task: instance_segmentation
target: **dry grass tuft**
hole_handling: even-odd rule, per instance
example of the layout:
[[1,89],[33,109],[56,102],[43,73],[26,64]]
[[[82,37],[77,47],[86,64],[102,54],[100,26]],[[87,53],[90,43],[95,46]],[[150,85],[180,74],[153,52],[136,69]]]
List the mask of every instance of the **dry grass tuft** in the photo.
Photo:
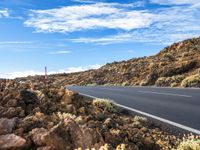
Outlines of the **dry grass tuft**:
[[189,135],[190,136],[185,136],[178,146],[177,150],[200,150],[200,137],[199,136]]
[[200,75],[196,74],[198,75],[193,75],[186,78],[182,81],[181,86],[184,87],[200,87]]
[[95,106],[98,107],[109,112],[114,113],[118,112],[118,108],[117,107],[111,100],[103,99],[94,99],[92,103],[94,107]]

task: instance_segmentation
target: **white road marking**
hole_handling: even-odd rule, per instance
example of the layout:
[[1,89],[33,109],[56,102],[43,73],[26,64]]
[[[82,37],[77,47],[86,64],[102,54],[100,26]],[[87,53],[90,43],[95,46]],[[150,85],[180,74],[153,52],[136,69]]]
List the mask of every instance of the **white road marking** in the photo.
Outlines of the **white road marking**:
[[[188,131],[193,133],[198,134],[200,135],[200,131],[196,129],[180,124],[166,119],[150,114],[149,114],[145,112],[139,111],[141,110],[133,109],[133,108],[122,105],[115,102],[116,105],[118,106],[129,110],[135,112],[146,116],[160,121],[171,125],[177,127]],[[89,97],[94,99],[99,98],[94,96],[81,93],[79,93],[80,95],[88,97]]]
[[185,97],[193,97],[190,95],[184,95],[172,93],[163,93],[150,91],[139,91],[137,92],[144,93],[154,94],[163,95],[176,96]]

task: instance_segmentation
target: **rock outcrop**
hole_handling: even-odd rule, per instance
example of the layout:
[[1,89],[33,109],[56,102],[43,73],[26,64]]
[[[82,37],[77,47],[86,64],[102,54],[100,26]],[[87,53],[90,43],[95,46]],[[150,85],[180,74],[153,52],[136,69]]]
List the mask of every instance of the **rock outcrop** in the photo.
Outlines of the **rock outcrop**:
[[8,134],[4,135],[0,135],[0,149],[3,150],[14,150],[21,149],[25,147],[26,141],[25,139],[14,134]]
[[124,148],[132,150],[137,150],[141,149],[146,150],[169,149],[176,146],[177,137],[161,130],[153,124],[148,122],[148,120],[142,117],[134,116],[124,113],[111,102],[104,100],[96,100],[90,101],[77,94],[62,87],[61,87],[53,81],[47,86],[38,81],[21,83],[15,80],[0,80],[0,128],[0,149],[5,150],[33,149],[42,150],[68,150],[79,149],[77,150],[94,149],[111,150],[115,149],[119,150]]

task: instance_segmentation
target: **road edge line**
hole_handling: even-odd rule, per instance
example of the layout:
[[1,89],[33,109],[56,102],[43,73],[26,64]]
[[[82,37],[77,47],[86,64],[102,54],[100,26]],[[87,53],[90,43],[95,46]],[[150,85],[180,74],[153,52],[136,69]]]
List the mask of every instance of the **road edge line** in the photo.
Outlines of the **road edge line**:
[[[143,112],[139,110],[132,108],[119,104],[115,102],[114,101],[115,105],[117,105],[118,106],[129,110],[143,115],[149,117],[160,121],[171,125],[182,129],[185,130],[186,130],[193,133],[200,135],[200,131],[196,129],[183,125],[180,124],[166,119],[150,114],[149,114],[145,112]],[[82,93],[79,93],[80,95],[88,97],[89,97],[94,99],[99,98],[91,95],[90,95]]]

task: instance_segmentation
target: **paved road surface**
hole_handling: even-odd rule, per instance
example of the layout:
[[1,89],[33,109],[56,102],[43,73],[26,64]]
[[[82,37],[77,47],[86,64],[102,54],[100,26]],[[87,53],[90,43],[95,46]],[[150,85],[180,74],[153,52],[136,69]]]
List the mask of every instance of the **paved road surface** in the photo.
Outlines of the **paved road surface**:
[[101,98],[106,98],[114,100],[116,103],[138,110],[158,117],[177,123],[190,128],[195,129],[200,132],[200,89],[188,89],[166,88],[144,87],[118,87],[96,86],[86,87],[76,86],[72,86],[67,88],[84,94],[93,96]]

